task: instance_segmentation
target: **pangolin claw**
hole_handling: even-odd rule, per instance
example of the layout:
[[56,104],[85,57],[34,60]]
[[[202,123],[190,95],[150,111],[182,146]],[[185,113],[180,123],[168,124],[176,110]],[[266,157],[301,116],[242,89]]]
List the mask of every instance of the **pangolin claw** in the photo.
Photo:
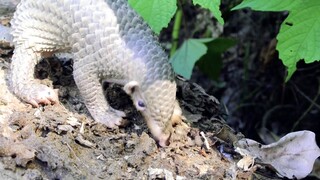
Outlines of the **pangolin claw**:
[[111,128],[115,128],[123,124],[123,117],[127,116],[126,115],[123,111],[121,111],[110,108],[108,112],[107,112],[102,115],[100,113],[99,117],[94,117],[95,120],[101,123],[106,125],[107,127]]
[[[47,105],[54,104],[58,102],[58,97],[56,92],[52,89],[44,85],[38,84],[27,88],[26,89],[27,93],[25,93],[24,100],[29,103],[33,106],[35,107],[39,107],[41,105],[39,104]],[[22,96],[23,98],[23,95]]]

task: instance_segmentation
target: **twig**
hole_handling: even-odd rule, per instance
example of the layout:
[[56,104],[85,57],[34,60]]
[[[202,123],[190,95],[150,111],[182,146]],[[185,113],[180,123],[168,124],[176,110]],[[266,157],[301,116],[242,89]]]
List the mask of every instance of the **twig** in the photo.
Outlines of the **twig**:
[[88,167],[85,163],[84,164],[82,160],[81,162],[81,160],[76,154],[71,147],[66,141],[65,143],[71,152],[80,163],[89,170],[89,165]]
[[[320,107],[316,102],[316,101],[318,98],[320,94],[320,86],[318,86],[318,88],[317,95],[312,99],[310,98],[305,94],[294,84],[293,85],[297,91],[311,103],[309,106],[299,118],[294,124],[291,131],[295,131],[294,130],[301,121],[309,112],[314,106],[318,108],[319,110],[320,108]],[[318,79],[318,82],[320,82],[320,79]]]
[[204,140],[204,144],[207,150],[210,150],[211,149],[207,139],[205,136],[204,132],[202,131],[201,130],[200,134]]

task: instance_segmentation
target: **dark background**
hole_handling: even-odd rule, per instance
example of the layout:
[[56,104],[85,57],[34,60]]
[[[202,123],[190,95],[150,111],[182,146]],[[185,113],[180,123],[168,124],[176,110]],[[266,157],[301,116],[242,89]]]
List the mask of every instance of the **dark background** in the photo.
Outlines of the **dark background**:
[[[276,38],[278,32],[281,24],[288,14],[287,12],[259,12],[248,9],[236,11],[229,10],[240,2],[241,1],[227,1],[222,1],[221,8],[225,22],[222,33],[219,37],[235,39],[236,44],[221,55],[222,59],[220,66],[219,60],[211,59],[212,61],[216,61],[217,68],[213,69],[214,73],[218,74],[218,78],[213,79],[196,66],[192,76],[191,81],[198,83],[206,90],[208,94],[214,95],[226,107],[228,114],[226,120],[231,127],[237,131],[243,133],[246,137],[260,142],[264,144],[272,143],[276,139],[273,137],[279,138],[293,131],[306,130],[313,131],[316,135],[317,144],[320,144],[320,108],[319,63],[305,64],[302,60],[298,63],[297,70],[292,77],[287,83],[284,82],[286,71],[284,66],[278,57],[278,53],[275,48],[277,43]],[[189,1],[179,5],[183,12],[182,22],[180,34],[178,41],[180,46],[185,39],[192,38],[206,38],[209,30],[210,33],[218,28],[216,20],[205,10],[193,5]],[[162,31],[160,39],[164,44],[172,42],[171,33],[173,23],[172,21],[166,30]]]

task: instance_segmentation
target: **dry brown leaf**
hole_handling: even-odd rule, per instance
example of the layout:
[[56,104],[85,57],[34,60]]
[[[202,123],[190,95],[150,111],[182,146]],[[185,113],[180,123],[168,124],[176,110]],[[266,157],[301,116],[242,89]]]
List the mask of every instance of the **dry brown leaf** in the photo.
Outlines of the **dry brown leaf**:
[[279,176],[283,177],[292,178],[290,179],[296,178],[300,179],[305,177],[312,171],[313,165],[315,161],[320,155],[320,150],[316,143],[315,138],[315,134],[310,131],[299,131],[290,133],[283,137],[278,141],[274,143],[267,145],[262,145],[254,140],[248,139],[242,139],[238,141],[237,145],[237,151],[242,154],[249,155],[256,158],[260,159],[263,163],[272,165],[276,169]]

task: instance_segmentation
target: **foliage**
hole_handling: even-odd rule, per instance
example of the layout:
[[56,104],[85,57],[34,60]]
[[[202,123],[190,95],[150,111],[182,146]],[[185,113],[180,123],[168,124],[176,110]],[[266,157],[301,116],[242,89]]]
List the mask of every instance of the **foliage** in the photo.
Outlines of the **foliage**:
[[176,2],[172,0],[129,0],[129,4],[136,10],[156,33],[159,34],[162,28],[167,27],[168,24],[175,13],[177,9]]
[[260,11],[283,11],[290,10],[298,4],[300,3],[300,0],[293,1],[291,0],[244,0],[244,1],[232,9],[233,10],[238,10],[244,8],[249,7],[255,10]]
[[[174,15],[177,9],[176,2],[176,0],[129,0],[129,4],[138,12],[149,25],[153,30],[155,33],[159,34],[162,28],[167,27],[168,24]],[[221,16],[221,13],[219,9],[220,4],[220,0],[193,0],[193,4],[198,4],[204,8],[208,8],[222,25],[224,22]]]
[[237,42],[236,40],[229,38],[217,38],[212,41],[207,43],[206,44],[206,45],[208,49],[206,54],[202,56],[198,62],[196,64],[202,72],[206,74],[209,77],[214,80],[218,80],[220,76],[220,72],[223,64],[221,54],[231,47],[235,45]]
[[196,5],[197,4],[204,8],[208,9],[213,13],[214,17],[216,17],[219,23],[224,24],[224,21],[221,16],[221,12],[219,8],[221,2],[219,1],[221,0],[193,0],[193,3]]
[[279,52],[279,56],[288,70],[288,74],[285,81],[288,81],[296,69],[296,65],[299,60],[303,59],[307,63],[311,63],[315,61],[320,60],[320,12],[318,11],[320,7],[320,0],[294,0],[296,1],[288,0],[245,0],[233,9],[234,10],[243,8],[248,7],[254,10],[265,11],[290,11],[288,16],[281,25],[279,34],[277,36],[278,43],[277,44],[277,49]]
[[[320,8],[320,0],[314,0],[242,0],[244,1],[231,10],[236,10],[248,7],[254,10],[263,11],[290,11],[288,16],[281,25],[279,34],[277,36],[278,43],[276,48],[279,52],[279,57],[287,68],[288,72],[286,79],[288,81],[296,69],[297,62],[302,59],[307,63],[311,63],[320,59],[320,11],[317,10]],[[175,20],[173,35],[173,39],[177,39],[179,34],[176,32],[179,28],[181,23],[181,11],[177,9],[176,1],[172,0],[129,0],[130,5],[142,16],[156,33],[160,33],[161,29],[166,27],[176,12],[177,10],[177,14]],[[189,78],[190,78],[193,67],[198,60],[204,55],[207,50],[202,40],[190,39],[185,41],[177,51],[177,43],[173,41],[173,47],[170,53],[172,57],[171,61],[177,73]],[[209,9],[220,23],[224,24],[219,8],[220,4],[220,0],[192,0],[193,4]],[[217,76],[212,74],[208,68],[211,67],[214,62],[206,61],[205,64],[203,60],[202,63],[198,63],[203,71],[213,77]]]
[[[129,4],[140,14],[153,30],[155,33],[159,34],[162,28],[167,27],[170,20],[171,20],[177,9],[176,5],[176,1],[172,0],[129,0]],[[173,42],[173,46],[171,50],[171,62],[176,73],[181,75],[188,79],[191,77],[193,67],[198,60],[207,52],[207,48],[204,43],[210,41],[207,39],[187,39],[177,51],[177,42]],[[224,22],[221,16],[221,13],[219,9],[220,4],[220,0],[193,0],[194,4],[210,10],[217,19],[219,23],[223,24]],[[181,10],[177,10],[173,33],[173,39],[178,39],[179,33],[178,33],[181,23],[182,14]]]
[[192,70],[197,60],[198,60],[207,52],[207,48],[204,44],[204,43],[212,41],[214,39],[189,39],[185,41],[182,45],[176,52],[172,57],[170,61],[171,62],[176,73],[177,73],[183,76],[188,79],[190,79],[192,72]]

